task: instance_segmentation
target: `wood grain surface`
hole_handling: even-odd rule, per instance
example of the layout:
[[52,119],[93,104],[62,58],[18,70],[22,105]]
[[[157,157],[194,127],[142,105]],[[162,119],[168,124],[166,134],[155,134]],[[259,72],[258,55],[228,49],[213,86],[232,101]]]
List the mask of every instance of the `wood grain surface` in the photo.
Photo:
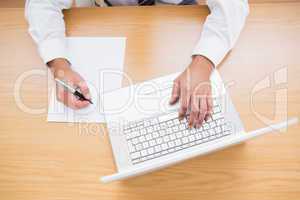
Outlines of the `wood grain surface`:
[[[53,123],[46,123],[46,111],[39,114],[31,114],[23,111],[16,102],[14,92],[17,80],[28,71],[33,70],[45,74],[46,69],[38,55],[34,44],[28,33],[23,9],[12,9],[0,8],[0,15],[0,185],[0,198],[7,200],[20,199],[24,200],[101,199],[197,199],[278,200],[282,199],[291,200],[300,199],[300,141],[299,126],[292,127],[284,134],[268,135],[210,155],[193,159],[163,170],[125,181],[103,184],[98,180],[100,176],[115,172],[114,163],[106,130],[104,124],[92,124],[88,126],[79,124]],[[228,86],[228,90],[243,121],[247,130],[265,126],[261,116],[272,120],[275,116],[276,120],[285,119],[285,110],[289,116],[300,116],[300,14],[300,3],[279,3],[275,4],[251,4],[251,12],[246,25],[235,47],[219,67],[222,77]],[[184,69],[190,61],[190,54],[200,35],[201,27],[208,13],[207,6],[189,6],[179,7],[165,7],[74,9],[66,12],[67,31],[69,36],[127,36],[125,71],[137,82]],[[21,100],[27,107],[47,110],[47,75],[36,75],[25,79],[21,87]],[[253,106],[250,101],[253,91],[263,80],[270,80],[270,84],[263,84],[264,88],[255,94]],[[277,91],[283,91],[280,95],[276,97]],[[284,80],[280,84],[276,84],[278,80]],[[287,96],[282,95],[287,91]]]

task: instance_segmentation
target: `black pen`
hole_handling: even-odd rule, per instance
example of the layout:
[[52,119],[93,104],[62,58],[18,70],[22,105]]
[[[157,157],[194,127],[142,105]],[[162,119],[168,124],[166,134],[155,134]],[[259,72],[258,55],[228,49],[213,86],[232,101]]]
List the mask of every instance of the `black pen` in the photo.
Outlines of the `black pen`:
[[60,84],[62,86],[66,89],[67,89],[67,91],[71,93],[75,96],[80,100],[83,101],[87,101],[92,104],[94,103],[89,99],[88,99],[79,91],[75,89],[74,88],[63,81],[56,78],[55,79],[56,83]]

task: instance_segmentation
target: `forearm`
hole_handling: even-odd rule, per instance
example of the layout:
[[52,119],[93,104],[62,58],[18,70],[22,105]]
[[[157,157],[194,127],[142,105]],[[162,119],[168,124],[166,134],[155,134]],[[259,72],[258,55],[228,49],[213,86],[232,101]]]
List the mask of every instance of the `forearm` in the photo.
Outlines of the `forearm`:
[[73,0],[53,0],[49,1],[33,0],[27,0],[26,2],[25,15],[29,25],[29,32],[33,39],[37,45],[39,53],[45,63],[47,63],[52,60],[56,58],[67,58],[66,44],[65,37],[65,25],[62,10],[66,9],[71,7]]
[[209,7],[211,13],[207,18],[204,24],[200,39],[193,52],[193,55],[202,55],[207,58],[216,66],[222,61],[225,56],[233,47],[236,42],[243,27],[245,23],[246,18],[249,12],[247,0],[208,0],[207,3]]

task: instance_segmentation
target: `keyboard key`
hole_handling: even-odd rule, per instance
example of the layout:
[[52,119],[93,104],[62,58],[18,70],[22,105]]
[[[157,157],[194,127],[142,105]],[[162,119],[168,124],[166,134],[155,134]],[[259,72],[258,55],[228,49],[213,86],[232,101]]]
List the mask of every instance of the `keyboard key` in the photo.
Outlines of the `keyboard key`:
[[140,155],[140,152],[134,152],[136,153],[132,153],[131,156],[132,159],[136,159],[136,158],[140,157],[141,153]]
[[129,140],[133,137],[132,136],[131,134],[127,134],[126,137],[127,140]]
[[126,135],[128,134],[132,132],[131,131],[130,129],[126,129],[122,132]]
[[181,147],[180,146],[176,146],[175,149],[175,151],[177,151],[181,150]]
[[160,124],[160,129],[164,129],[163,130],[168,128],[167,124],[164,122]]
[[156,144],[155,140],[150,140],[149,143],[150,146],[155,146]]
[[170,136],[169,134],[170,140],[175,140],[176,138],[175,134],[171,134]]
[[140,128],[144,126],[144,122],[142,121],[141,121],[137,123],[137,126]]
[[207,123],[203,123],[203,128],[204,130],[208,130],[210,128],[208,124]]
[[188,137],[183,137],[182,140],[183,145],[184,144],[188,143]]
[[136,149],[137,151],[141,151],[142,149],[142,144],[140,143],[136,145]]
[[194,135],[190,135],[188,138],[190,142],[194,141],[195,140],[195,136]]
[[159,137],[159,138],[156,139],[156,143],[158,144],[162,144],[163,140],[163,139]]
[[172,130],[173,129],[169,128],[166,130],[167,134],[172,134]]
[[151,125],[158,124],[159,120],[158,122],[158,119],[154,118],[150,120],[150,123]]
[[196,140],[195,143],[197,144],[201,144],[202,142],[202,140]]
[[135,123],[131,123],[130,126],[130,128],[132,128],[136,127],[136,124]]
[[161,147],[162,146],[158,145],[154,147],[155,151],[156,152],[160,152],[161,151]]
[[154,125],[153,128],[154,132],[155,131],[161,130],[160,129],[159,125]]
[[168,145],[165,143],[164,143],[161,145],[162,149],[163,150],[164,150],[168,149]]
[[182,144],[180,139],[176,139],[175,142],[175,146],[178,146]]
[[182,132],[177,132],[176,135],[177,139],[178,138],[184,137],[183,136]]
[[144,127],[146,127],[150,126],[150,122],[147,120],[145,120],[144,123]]
[[221,133],[221,128],[220,127],[216,127],[215,129],[216,133]]
[[179,131],[179,130],[178,126],[173,126],[172,130],[175,132]]
[[212,118],[213,116],[213,120],[216,120],[222,117],[222,114],[220,113],[215,113],[217,114],[213,114]]
[[143,135],[138,138],[138,139],[140,142],[144,142],[146,140],[145,135],[144,137]]
[[184,130],[183,135],[184,136],[188,136],[189,134],[189,130]]
[[216,121],[217,126],[221,126],[222,124],[222,118],[218,119]]
[[173,120],[174,125],[179,125],[180,123],[180,122],[178,118],[174,119]]
[[171,142],[168,142],[168,146],[171,148],[175,146],[175,143],[173,141],[169,141]]
[[168,149],[168,152],[171,153],[175,151],[175,148],[172,148]]
[[187,128],[186,127],[184,124],[180,124],[179,129],[179,130],[183,130]]
[[128,149],[131,154],[133,152],[136,151],[135,147],[133,146],[131,142],[128,142]]
[[225,130],[224,135],[230,135],[231,134],[230,131],[226,131]]
[[169,151],[165,150],[160,152],[162,153],[160,154],[164,155],[168,153],[168,152]]
[[142,135],[146,135],[147,134],[146,129],[142,129],[141,131],[140,129],[140,134]]
[[148,148],[149,147],[149,143],[147,141],[143,143],[142,144],[144,149]]
[[168,121],[167,123],[168,127],[172,127],[173,125],[173,121]]
[[220,106],[216,106],[215,108],[214,106],[214,112],[217,113],[221,112],[221,110]]
[[123,128],[125,129],[123,130],[127,130],[130,129],[130,124],[124,124]]
[[152,136],[154,137],[152,138],[155,138],[159,137],[159,133],[157,132],[153,132]]
[[138,143],[139,142],[137,138],[134,138],[130,141],[132,141],[132,145],[133,143],[134,145]]
[[195,136],[196,140],[200,140],[202,137],[203,136],[199,133],[196,133]]
[[207,131],[206,131],[202,132],[203,139],[204,138],[209,137],[209,135]]
[[164,136],[163,140],[165,141],[163,142],[168,142],[170,139],[168,135]]
[[147,133],[152,133],[153,131],[153,126],[152,128],[151,126],[147,128]]
[[166,134],[166,130],[160,130],[159,133],[160,137],[162,137]]
[[152,135],[151,134],[147,134],[146,136],[146,140],[149,141],[152,139]]
[[141,152],[141,156],[147,156],[148,154],[147,150],[142,150]]
[[215,121],[212,121],[208,124],[210,124],[210,128],[212,128],[216,127],[216,125]]
[[208,129],[208,133],[211,137],[212,136],[216,133],[212,130],[214,129],[210,129],[209,131]]
[[152,147],[148,148],[148,152],[149,154],[153,154],[154,153],[154,149],[155,148]]

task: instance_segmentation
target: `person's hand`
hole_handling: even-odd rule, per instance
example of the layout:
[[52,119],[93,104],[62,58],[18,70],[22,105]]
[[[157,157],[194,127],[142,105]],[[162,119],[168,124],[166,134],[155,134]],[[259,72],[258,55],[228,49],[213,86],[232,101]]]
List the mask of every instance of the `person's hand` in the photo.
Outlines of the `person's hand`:
[[[87,99],[90,99],[90,95],[88,87],[86,83],[80,75],[71,69],[70,64],[66,59],[59,58],[53,60],[48,63],[48,65],[53,74],[54,78],[57,78],[64,81],[65,82],[75,88],[78,88]],[[84,101],[77,99],[74,95],[69,92],[63,87],[57,84],[56,86],[57,88],[56,93],[57,99],[63,103],[67,106],[73,109],[78,109],[86,107],[90,104],[88,101]]]
[[202,56],[194,56],[192,61],[188,68],[174,80],[172,94],[170,101],[170,104],[175,104],[179,99],[180,105],[179,114],[179,118],[184,118],[190,110],[189,125],[191,127],[199,127],[202,125],[203,121],[208,119],[211,115],[213,106],[212,102],[211,91],[210,76],[213,69],[213,64],[206,58]]

